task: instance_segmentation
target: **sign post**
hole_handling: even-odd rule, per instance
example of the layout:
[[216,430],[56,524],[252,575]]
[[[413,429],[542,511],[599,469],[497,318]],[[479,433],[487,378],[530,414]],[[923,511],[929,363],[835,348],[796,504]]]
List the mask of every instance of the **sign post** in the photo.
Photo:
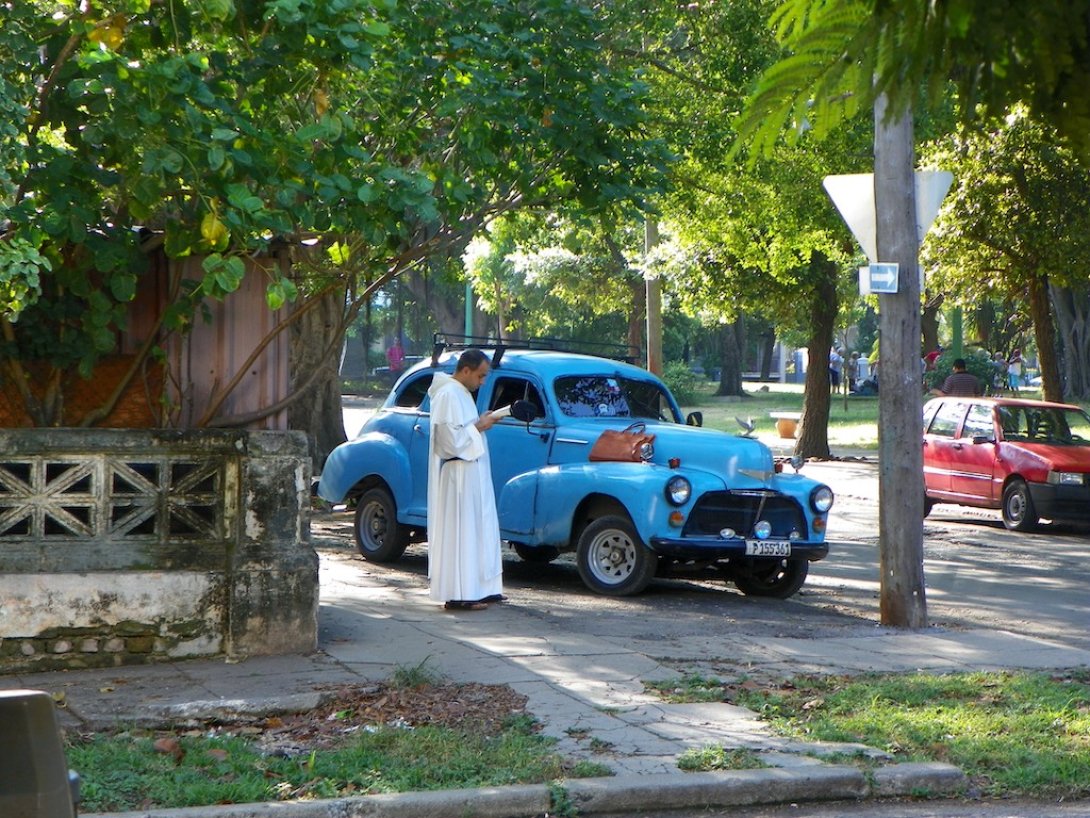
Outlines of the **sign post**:
[[951,173],[938,171],[913,172],[913,136],[911,110],[887,121],[887,100],[883,94],[875,102],[875,173],[826,177],[823,184],[871,263],[860,269],[860,292],[879,294],[880,340],[879,381],[879,495],[880,607],[882,624],[920,629],[927,626],[923,562],[923,514],[924,498],[921,413],[922,395],[920,304],[921,282],[918,265],[918,249],[952,181]]

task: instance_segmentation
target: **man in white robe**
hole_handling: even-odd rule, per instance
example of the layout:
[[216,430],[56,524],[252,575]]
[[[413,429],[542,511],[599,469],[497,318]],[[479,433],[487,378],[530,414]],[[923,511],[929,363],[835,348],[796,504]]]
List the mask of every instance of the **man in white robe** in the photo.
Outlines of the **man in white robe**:
[[453,377],[441,372],[436,373],[431,386],[428,494],[428,541],[430,597],[445,603],[445,608],[478,610],[487,607],[487,602],[502,601],[502,554],[488,446],[483,434],[498,421],[491,412],[479,417],[472,394],[486,381],[490,366],[487,356],[473,348],[461,354]]

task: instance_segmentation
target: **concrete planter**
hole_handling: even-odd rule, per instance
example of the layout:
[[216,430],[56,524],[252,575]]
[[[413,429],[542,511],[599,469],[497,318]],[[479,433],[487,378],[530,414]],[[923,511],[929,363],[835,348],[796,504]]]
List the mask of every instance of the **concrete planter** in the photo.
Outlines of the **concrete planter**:
[[236,659],[250,655],[312,652],[317,642],[318,562],[309,537],[310,475],[306,437],[301,433],[238,431],[0,429],[0,673],[141,663],[220,655]]

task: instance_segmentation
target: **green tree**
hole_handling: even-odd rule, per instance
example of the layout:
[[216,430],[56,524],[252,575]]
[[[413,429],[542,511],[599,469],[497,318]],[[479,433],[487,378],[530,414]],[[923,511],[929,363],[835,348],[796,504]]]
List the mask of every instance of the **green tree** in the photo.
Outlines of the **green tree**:
[[924,155],[929,162],[954,171],[956,183],[945,203],[941,216],[924,246],[922,260],[949,300],[968,307],[992,300],[1013,305],[1032,323],[1046,399],[1090,397],[1090,340],[1086,321],[1090,308],[1086,262],[1090,247],[1090,177],[1071,151],[1060,146],[1052,130],[1035,122],[1020,107],[995,127],[935,143]]
[[237,287],[245,270],[242,258],[268,252],[281,243],[319,237],[328,253],[301,253],[295,279],[273,272],[268,283],[269,306],[280,306],[303,294],[353,300],[340,325],[349,321],[375,288],[430,258],[458,257],[471,236],[496,214],[565,197],[591,209],[622,199],[637,204],[658,182],[662,154],[641,130],[640,87],[631,71],[611,69],[598,46],[603,24],[577,0],[528,0],[490,3],[366,0],[329,3],[304,0],[193,0],[164,4],[141,0],[113,0],[79,7],[63,0],[31,0],[0,6],[0,121],[0,324],[4,375],[23,395],[37,423],[94,421],[62,417],[64,382],[77,372],[87,376],[100,356],[114,349],[126,306],[142,279],[141,235],[160,235],[169,257],[204,256],[204,278],[177,284],[176,299],[164,316],[164,330],[183,331],[201,298],[222,296]]
[[[837,140],[778,147],[768,160],[758,157],[748,168],[727,154],[736,137],[737,116],[754,81],[781,55],[781,48],[764,24],[773,4],[753,0],[727,4],[702,4],[667,13],[663,6],[656,40],[648,43],[649,79],[655,91],[656,121],[680,159],[671,168],[671,191],[660,199],[663,220],[679,245],[664,262],[675,300],[687,311],[722,327],[724,378],[719,392],[742,395],[740,315],[764,316],[782,330],[805,328],[813,362],[827,359],[843,299],[852,299],[845,273],[855,253],[847,232],[822,190],[821,179],[826,173],[856,170],[864,157],[858,149],[866,144],[860,130],[840,129]],[[827,366],[809,367],[803,428],[796,451],[807,456],[828,456],[829,379]]]
[[548,218],[510,218],[497,223],[481,246],[481,251],[470,263],[470,274],[480,298],[490,311],[506,319],[505,332],[511,331],[517,337],[545,336],[629,346],[629,354],[639,356],[643,298],[643,277],[638,262],[638,237],[632,228],[614,227],[609,218],[570,220],[554,213]]
[[947,82],[953,82],[960,100],[959,117],[964,124],[1002,118],[1015,103],[1024,102],[1038,120],[1051,124],[1082,158],[1090,158],[1090,101],[1084,93],[1090,78],[1087,44],[1090,39],[1090,2],[1086,0],[1044,0],[1030,4],[989,0],[962,0],[956,3],[935,3],[922,0],[784,0],[770,21],[790,54],[764,75],[747,107],[740,129],[741,141],[761,153],[769,151],[786,133],[789,138],[798,133],[797,124],[806,121],[820,134],[831,132],[840,122],[872,108],[879,94],[888,97],[891,119],[905,113],[920,93],[926,108],[938,108],[946,93]]

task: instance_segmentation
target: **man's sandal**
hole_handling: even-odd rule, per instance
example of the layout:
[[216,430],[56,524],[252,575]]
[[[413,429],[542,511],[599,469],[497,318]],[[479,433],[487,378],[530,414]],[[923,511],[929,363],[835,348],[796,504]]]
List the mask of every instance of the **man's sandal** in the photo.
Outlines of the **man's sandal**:
[[484,602],[477,602],[452,600],[445,603],[444,608],[447,610],[485,610],[489,606]]

